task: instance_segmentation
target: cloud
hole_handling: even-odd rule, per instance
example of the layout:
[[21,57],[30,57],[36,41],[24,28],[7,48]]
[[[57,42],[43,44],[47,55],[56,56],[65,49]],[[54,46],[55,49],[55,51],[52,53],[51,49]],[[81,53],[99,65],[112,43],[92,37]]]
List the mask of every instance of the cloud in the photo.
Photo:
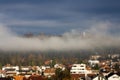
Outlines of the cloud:
[[3,24],[10,26],[12,25],[13,26],[19,26],[17,25],[22,26],[28,26],[26,27],[30,26],[34,26],[37,27],[35,26],[40,27],[55,27],[66,26],[67,24],[66,23],[62,24],[63,23],[58,21],[52,20],[25,20],[27,21],[23,20],[12,20],[6,23]]
[[[28,51],[32,50],[35,51],[56,50],[73,50],[88,49],[105,46],[114,46],[119,45],[119,34],[120,26],[119,24],[120,18],[119,11],[120,13],[119,6],[119,2],[115,2],[115,4],[114,5],[112,0],[111,0],[109,5],[107,1],[83,1],[77,0],[73,2],[72,0],[62,1],[58,2],[54,1],[41,2],[41,0],[37,2],[33,1],[29,1],[29,3],[25,1],[19,1],[17,2],[11,1],[6,4],[4,1],[0,3],[0,23],[1,23],[7,26],[7,27],[1,25],[0,30],[0,50],[11,51],[15,51],[13,50],[20,51]],[[33,26],[35,30],[36,26],[41,28],[38,29],[44,28],[43,32],[45,31],[44,30],[49,31],[51,30],[51,34],[53,33],[54,35],[54,31],[59,32],[59,31],[63,32],[72,29],[70,32],[66,32],[62,34],[62,37],[54,36],[48,37],[43,39],[35,38],[37,37],[29,38],[21,37],[16,34],[11,32],[8,28],[10,27],[8,26],[15,26],[17,30],[22,29],[21,32],[26,28],[26,32],[31,26]],[[110,33],[116,33],[114,36]],[[23,28],[18,28],[18,27],[22,27]]]
[[[0,5],[0,23],[1,23],[9,27],[9,26],[22,27],[23,30],[23,27],[38,27],[42,28],[45,27],[47,31],[49,28],[50,27],[55,27],[61,29],[61,32],[68,31],[67,29],[81,28],[84,29],[89,28],[89,24],[91,27],[91,22],[96,20],[100,21],[104,21],[103,22],[107,20],[111,21],[115,21],[115,22],[119,23],[120,20],[118,12],[119,13],[118,7],[119,9],[119,3],[115,2],[115,4],[112,4],[112,2],[109,4],[107,4],[107,1],[84,1],[76,0],[74,1],[70,0],[68,3],[68,0],[66,1],[63,0],[58,2],[54,1],[33,1],[28,1],[30,2],[24,1],[15,1],[9,2],[9,0],[7,4],[3,0],[3,4]],[[108,12],[110,13],[105,13]],[[104,9],[105,7],[105,11]],[[17,29],[16,31],[18,31]],[[20,29],[19,31],[21,31]],[[110,11],[107,11],[108,10]]]
[[79,30],[72,30],[69,32],[64,33],[61,37],[59,36],[54,36],[42,38],[42,39],[38,37],[27,38],[19,36],[18,36],[10,31],[7,27],[1,25],[0,28],[0,50],[7,51],[41,51],[58,50],[58,51],[63,50],[61,51],[71,50],[92,49],[103,47],[109,47],[116,46],[120,46],[119,40],[120,42],[120,36],[113,36],[109,34],[107,30],[111,27],[108,26],[111,26],[111,23],[96,23],[89,28],[90,29],[84,30],[86,32],[82,32],[78,29]]

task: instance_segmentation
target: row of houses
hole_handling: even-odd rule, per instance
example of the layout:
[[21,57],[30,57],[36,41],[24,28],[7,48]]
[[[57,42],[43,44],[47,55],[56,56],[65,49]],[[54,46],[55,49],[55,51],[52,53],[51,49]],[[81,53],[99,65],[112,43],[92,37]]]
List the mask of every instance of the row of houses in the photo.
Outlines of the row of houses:
[[[97,71],[92,70],[85,65],[87,64],[73,64],[73,65],[70,71],[73,78],[73,80],[79,80],[77,79],[82,80],[120,80],[120,72],[111,71],[109,70],[108,72],[104,71],[103,72]],[[107,69],[105,66],[104,69]]]
[[2,67],[2,70],[0,70],[0,77],[5,77],[19,75],[23,75],[27,77],[28,77],[35,74],[38,75],[43,75],[47,77],[49,77],[53,75],[55,75],[55,71],[57,68],[61,68],[63,71],[65,68],[65,66],[61,64],[55,64],[54,67],[51,68],[50,66],[9,66],[11,65]]
[[[71,77],[71,80],[120,80],[119,77],[120,79],[120,62],[112,62],[112,60],[104,60],[106,61],[102,60],[103,61],[96,60],[101,56],[92,56],[92,57],[86,64],[80,63],[82,64],[74,64],[70,65],[66,66],[62,64],[55,64],[54,67],[48,66],[13,66],[9,65],[5,66],[2,67],[2,70],[0,70],[0,77],[7,77],[11,76],[9,77],[18,76],[23,76],[27,78],[29,78],[29,77],[34,75],[34,76],[36,75],[43,76],[48,78],[53,76],[57,74],[55,74],[56,69],[60,68],[63,71],[69,66],[70,73]],[[51,61],[47,61],[45,64],[51,63],[53,61],[49,60]],[[95,67],[100,67],[97,69],[93,68]],[[118,69],[115,69],[116,68]]]

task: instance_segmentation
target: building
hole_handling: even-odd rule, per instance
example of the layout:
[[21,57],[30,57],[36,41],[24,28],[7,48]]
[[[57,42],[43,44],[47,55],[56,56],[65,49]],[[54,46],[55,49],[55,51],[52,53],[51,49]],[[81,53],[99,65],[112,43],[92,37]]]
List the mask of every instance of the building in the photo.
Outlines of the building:
[[94,67],[97,63],[97,66],[100,62],[97,60],[89,60],[88,62],[91,67]]
[[108,77],[108,80],[120,80],[120,76],[116,74],[111,75],[113,76]]
[[6,76],[12,76],[20,74],[19,73],[19,66],[5,66],[1,69],[6,72]]
[[89,58],[92,59],[96,60],[101,57],[100,55],[93,55]]
[[112,72],[114,73],[110,73],[106,76],[107,78],[107,80],[120,80],[120,73],[116,73]]
[[44,76],[49,77],[53,76],[54,74],[55,76],[55,70],[57,69],[53,68],[47,68],[44,72]]
[[88,74],[93,72],[91,70],[87,70],[86,65],[87,64],[73,64],[70,71],[71,74]]
[[107,80],[103,77],[98,75],[99,76],[97,76],[91,80]]
[[6,72],[2,70],[0,70],[0,78],[3,77],[5,77],[5,74]]
[[39,68],[43,71],[44,71],[48,68],[50,68],[50,66],[42,66]]
[[17,76],[13,76],[13,80],[23,80],[24,76],[18,75]]
[[62,64],[56,64],[55,63],[54,68],[59,68],[63,70],[65,70],[65,66]]
[[109,54],[108,57],[113,58],[111,59],[118,58],[120,57],[120,54]]
[[45,77],[38,75],[31,75],[31,76],[27,78],[25,77],[24,76],[23,80],[46,80]]
[[21,66],[19,71],[19,75],[22,75],[28,77],[33,74],[33,71],[31,67],[27,66]]
[[85,74],[71,74],[71,80],[84,80],[85,78]]

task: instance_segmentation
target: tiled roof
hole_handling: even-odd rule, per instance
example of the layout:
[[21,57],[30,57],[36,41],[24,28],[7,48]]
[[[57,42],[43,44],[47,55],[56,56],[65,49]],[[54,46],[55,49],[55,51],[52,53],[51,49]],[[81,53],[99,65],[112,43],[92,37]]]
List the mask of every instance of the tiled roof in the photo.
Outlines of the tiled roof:
[[46,73],[55,73],[55,69],[53,68],[48,68],[43,72]]

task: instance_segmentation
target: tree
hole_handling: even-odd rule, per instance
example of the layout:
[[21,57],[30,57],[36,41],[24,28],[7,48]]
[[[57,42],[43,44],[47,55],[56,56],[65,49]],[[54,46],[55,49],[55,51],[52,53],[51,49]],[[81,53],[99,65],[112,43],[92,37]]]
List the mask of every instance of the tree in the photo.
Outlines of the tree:
[[98,64],[95,64],[93,68],[92,66],[92,69],[96,70],[100,70],[98,69],[100,68]]
[[118,71],[120,70],[120,65],[116,63],[114,66],[114,68],[117,72]]
[[55,70],[56,80],[62,80],[63,76],[62,71],[62,69],[58,68]]
[[70,70],[66,69],[62,72],[63,74],[63,80],[70,80],[71,76],[70,75]]
[[70,80],[70,71],[67,69],[63,70],[59,68],[57,69],[56,69],[55,73],[56,75],[55,80]]
[[2,67],[2,63],[0,63],[0,70]]

